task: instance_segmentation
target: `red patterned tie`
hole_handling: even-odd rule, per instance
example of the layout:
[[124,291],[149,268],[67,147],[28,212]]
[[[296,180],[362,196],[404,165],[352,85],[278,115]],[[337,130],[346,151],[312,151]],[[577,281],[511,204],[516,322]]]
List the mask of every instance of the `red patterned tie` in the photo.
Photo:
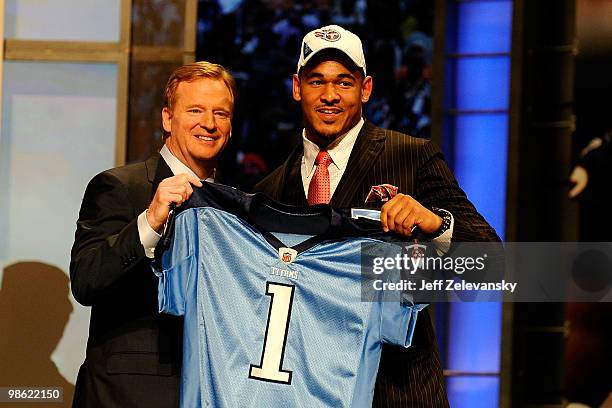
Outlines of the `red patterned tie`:
[[328,204],[330,201],[330,178],[328,168],[332,161],[331,157],[327,151],[321,150],[318,154],[315,161],[317,165],[309,185],[307,201],[309,205],[322,204]]

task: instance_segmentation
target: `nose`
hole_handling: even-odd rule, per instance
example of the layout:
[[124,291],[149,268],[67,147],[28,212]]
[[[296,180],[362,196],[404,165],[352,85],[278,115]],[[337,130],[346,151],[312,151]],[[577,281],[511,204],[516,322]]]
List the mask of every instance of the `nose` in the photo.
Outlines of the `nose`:
[[212,133],[216,130],[216,126],[215,120],[213,112],[207,111],[205,111],[200,115],[199,126],[203,128]]
[[338,102],[340,98],[340,97],[333,83],[327,83],[324,88],[323,92],[321,95],[321,100],[326,103],[331,103]]

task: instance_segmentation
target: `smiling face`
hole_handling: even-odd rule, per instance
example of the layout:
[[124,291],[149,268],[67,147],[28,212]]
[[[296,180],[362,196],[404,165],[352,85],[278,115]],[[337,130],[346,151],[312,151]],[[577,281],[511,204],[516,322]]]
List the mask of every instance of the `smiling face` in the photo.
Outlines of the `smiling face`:
[[348,131],[358,123],[362,114],[362,104],[368,101],[372,91],[372,78],[368,76],[364,78],[360,69],[351,70],[339,59],[327,59],[311,67],[307,66],[303,68],[299,75],[293,75],[293,98],[301,104],[305,123],[306,135],[309,139],[318,145],[324,147]]
[[166,139],[165,143],[173,155],[195,172],[199,177],[204,178],[210,176],[217,163],[218,157],[225,147],[231,135],[231,121],[233,106],[233,97],[226,84],[220,79],[204,78],[188,82],[180,82],[176,90],[176,96],[172,108],[164,107],[162,111],[163,129],[170,134]]

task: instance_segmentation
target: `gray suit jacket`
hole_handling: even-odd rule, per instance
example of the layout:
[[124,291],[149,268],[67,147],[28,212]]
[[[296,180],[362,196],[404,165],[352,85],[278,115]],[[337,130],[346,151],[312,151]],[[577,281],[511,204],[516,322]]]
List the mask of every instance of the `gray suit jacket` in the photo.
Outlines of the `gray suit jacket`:
[[[478,212],[461,189],[444,161],[441,153],[431,142],[377,127],[366,121],[356,141],[344,173],[329,205],[336,207],[380,207],[382,203],[364,204],[365,199],[372,186],[388,183],[398,187],[399,192],[410,195],[427,207],[438,207],[450,211],[454,217],[453,241],[499,241],[497,234]],[[426,310],[418,318],[412,346],[408,349],[385,345],[382,353],[373,406],[378,407],[448,407],[443,375],[433,329],[429,315]],[[254,188],[283,203],[301,206],[307,205],[301,177],[301,159],[303,155],[303,146],[299,145],[287,160]]]

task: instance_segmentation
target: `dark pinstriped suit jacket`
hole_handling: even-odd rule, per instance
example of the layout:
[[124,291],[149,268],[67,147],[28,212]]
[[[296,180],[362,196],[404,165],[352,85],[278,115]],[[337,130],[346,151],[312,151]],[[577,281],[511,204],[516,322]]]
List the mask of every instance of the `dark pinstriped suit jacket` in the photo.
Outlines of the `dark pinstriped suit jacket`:
[[[410,195],[427,207],[435,206],[450,211],[454,217],[453,241],[500,241],[495,232],[469,201],[445,163],[441,153],[431,142],[397,132],[379,128],[366,121],[356,141],[345,171],[329,204],[336,207],[365,206],[364,201],[372,185],[388,183],[398,187],[399,192]],[[431,321],[426,309],[418,318],[412,346],[408,349],[385,345],[382,353],[373,406],[378,407],[448,407],[443,375]],[[283,203],[302,206],[307,205],[301,177],[301,162],[304,147],[300,144],[283,164],[253,188]],[[382,203],[374,203],[378,208]]]

